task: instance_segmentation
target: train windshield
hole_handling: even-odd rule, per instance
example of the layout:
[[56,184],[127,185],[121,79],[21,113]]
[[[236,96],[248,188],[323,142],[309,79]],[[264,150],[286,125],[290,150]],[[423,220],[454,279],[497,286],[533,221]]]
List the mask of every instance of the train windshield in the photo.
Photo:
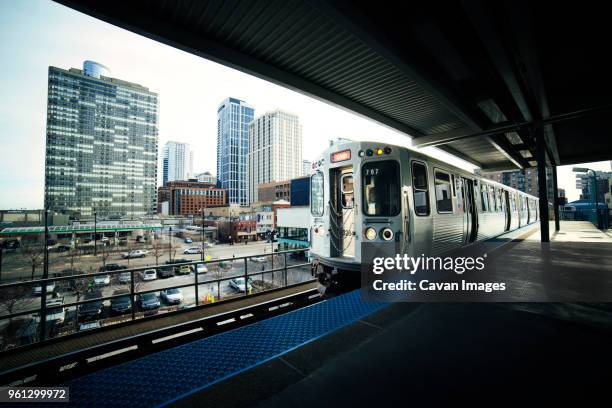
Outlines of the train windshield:
[[322,216],[324,208],[324,186],[323,173],[319,171],[312,175],[311,180],[311,213],[316,216]]
[[363,210],[366,215],[379,216],[394,216],[400,213],[400,204],[399,167],[396,161],[374,161],[364,164],[362,171],[363,183],[362,181]]

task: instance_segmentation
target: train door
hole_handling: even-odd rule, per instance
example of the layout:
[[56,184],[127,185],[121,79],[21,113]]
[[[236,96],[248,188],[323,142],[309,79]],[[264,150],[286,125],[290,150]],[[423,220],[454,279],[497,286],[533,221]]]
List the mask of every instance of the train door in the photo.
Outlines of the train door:
[[475,242],[477,233],[477,217],[474,193],[474,185],[473,180],[464,178],[461,177],[464,203],[463,201],[464,211],[464,224],[467,228],[464,228],[464,244]]
[[333,200],[330,206],[330,237],[332,249],[332,256],[347,257],[355,257],[355,232],[354,195],[353,170],[352,166],[346,166],[341,168],[332,169],[330,188],[333,190],[331,196]]
[[503,201],[505,204],[505,212],[506,218],[505,231],[509,231],[511,227],[511,215],[512,213],[511,208],[510,199],[508,191],[503,190]]

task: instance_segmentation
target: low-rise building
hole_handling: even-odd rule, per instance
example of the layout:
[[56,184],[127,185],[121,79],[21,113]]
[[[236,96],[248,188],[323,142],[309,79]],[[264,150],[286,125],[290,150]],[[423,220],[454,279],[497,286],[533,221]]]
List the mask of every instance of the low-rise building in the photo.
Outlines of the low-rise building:
[[165,209],[163,203],[168,202],[168,215],[200,215],[204,209],[206,214],[208,209],[227,205],[227,194],[226,190],[218,188],[213,184],[196,181],[170,181],[164,186],[158,188],[158,212],[161,213]]
[[279,200],[283,200],[290,201],[291,180],[286,180],[277,182],[263,183],[258,185],[258,195],[257,202],[273,202]]
[[280,250],[296,249],[310,246],[310,210],[308,206],[301,206],[299,207],[292,207],[279,209],[277,213],[277,228],[278,233],[277,237],[279,244]]

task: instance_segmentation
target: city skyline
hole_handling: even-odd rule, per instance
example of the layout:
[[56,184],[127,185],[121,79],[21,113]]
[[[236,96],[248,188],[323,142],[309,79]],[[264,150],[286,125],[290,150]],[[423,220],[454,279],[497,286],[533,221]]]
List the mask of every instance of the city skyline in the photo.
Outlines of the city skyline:
[[[298,113],[303,126],[304,138],[310,142],[304,145],[303,159],[313,159],[327,146],[329,138],[344,137],[360,140],[379,140],[385,143],[410,146],[410,139],[403,134],[325,103],[257,78],[123,30],[49,1],[34,0],[26,2],[0,4],[0,37],[5,45],[2,49],[3,64],[0,68],[3,92],[0,96],[0,147],[6,153],[0,165],[0,189],[9,192],[0,199],[0,208],[39,208],[43,207],[46,110],[46,74],[49,66],[79,67],[83,60],[91,59],[113,68],[113,77],[144,84],[160,95],[159,146],[170,140],[180,140],[191,144],[196,156],[194,172],[216,168],[215,142],[217,122],[215,113],[220,101],[230,96],[249,101],[260,113],[280,108]],[[559,170],[559,186],[565,189],[570,200],[577,199],[579,192],[575,187],[575,178],[570,166],[561,166]],[[435,148],[428,148],[422,151],[470,171],[474,167]],[[609,161],[585,164],[597,170],[609,170]],[[158,160],[158,174],[162,173],[162,161]],[[83,32],[88,34],[75,37],[74,32]],[[156,183],[161,185],[161,176]]]

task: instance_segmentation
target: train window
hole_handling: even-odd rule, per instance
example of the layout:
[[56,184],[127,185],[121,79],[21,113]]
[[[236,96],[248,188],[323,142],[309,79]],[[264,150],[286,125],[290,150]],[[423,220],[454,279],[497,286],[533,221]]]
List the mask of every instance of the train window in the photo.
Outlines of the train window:
[[343,174],[341,182],[341,204],[343,208],[353,208],[354,204],[353,179],[353,174],[351,173],[349,174]]
[[455,174],[451,175],[452,181],[451,179],[452,187],[452,193],[453,197],[456,197],[456,187]]
[[414,210],[416,215],[423,216],[429,215],[430,211],[427,174],[427,169],[424,164],[417,162],[412,162],[412,182],[414,201]]
[[436,201],[437,209],[439,213],[453,213],[453,206],[451,194],[451,183],[449,174],[441,171],[436,170],[434,171],[435,181],[435,189]]
[[497,205],[495,201],[494,191],[494,187],[490,186],[488,188],[489,212],[494,212],[496,211],[496,207]]
[[324,177],[322,172],[319,171],[311,176],[311,213],[315,216],[322,216],[324,211]]
[[362,168],[362,172],[363,182],[362,181],[363,210],[366,215],[379,216],[394,216],[400,213],[400,195],[399,172],[399,167],[396,161],[389,160],[385,161],[377,161],[364,164]]
[[489,208],[488,201],[487,185],[483,184],[481,184],[481,196],[482,208],[482,212],[487,212]]

